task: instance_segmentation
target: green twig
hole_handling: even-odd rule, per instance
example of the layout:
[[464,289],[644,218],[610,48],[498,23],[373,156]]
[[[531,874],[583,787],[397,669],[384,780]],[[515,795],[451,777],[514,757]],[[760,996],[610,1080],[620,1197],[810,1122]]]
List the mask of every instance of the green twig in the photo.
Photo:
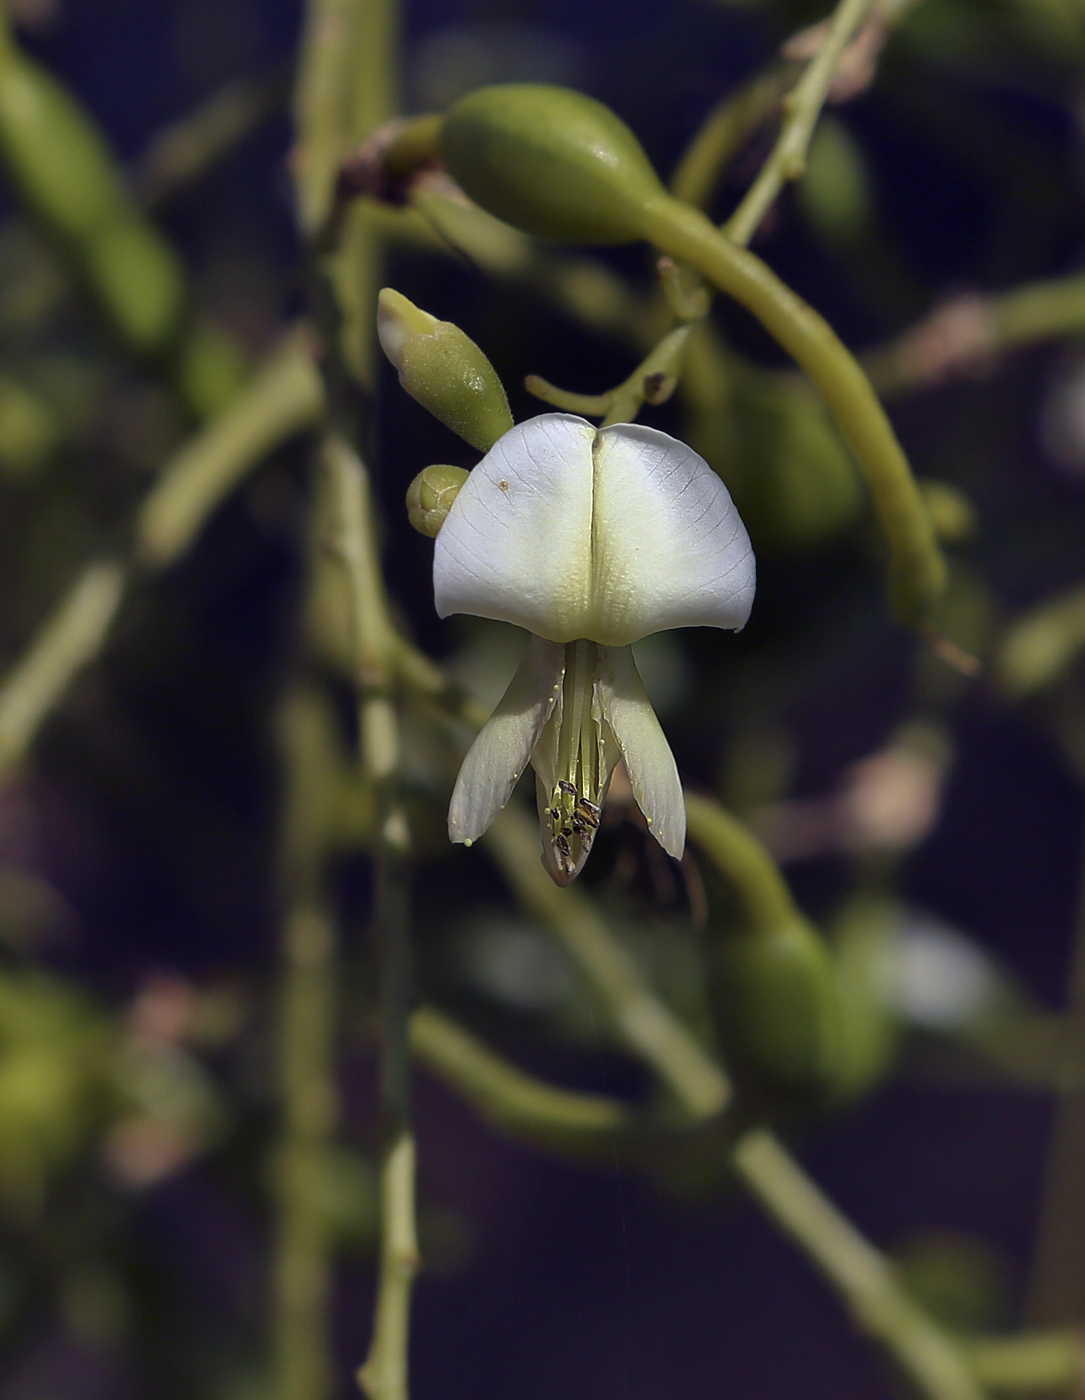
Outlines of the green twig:
[[[320,1199],[320,1167],[338,1116],[334,1071],[337,975],[335,970],[333,926],[319,900],[319,869],[309,868],[302,883],[294,887],[283,933],[283,979],[278,1042],[283,1113],[282,1134],[275,1161],[276,1233],[273,1280],[273,1394],[276,1400],[325,1400],[334,1387],[328,1330],[328,1308],[331,1291],[331,1241],[328,1219]],[[299,862],[296,852],[288,860],[296,875]]]
[[408,1392],[408,1351],[410,1301],[413,1282],[419,1263],[414,1210],[415,1149],[413,1137],[405,1130],[394,1138],[384,1155],[381,1172],[382,1230],[380,1269],[373,1344],[368,1359],[358,1373],[359,1383],[371,1400],[406,1400]]
[[891,590],[897,614],[909,624],[929,627],[932,611],[945,586],[945,565],[909,465],[866,375],[826,321],[791,290],[763,262],[718,231],[702,214],[675,201],[653,203],[645,212],[645,236],[674,257],[692,263],[721,289],[746,306],[799,364],[818,387],[863,470],[891,550]]
[[[169,566],[189,548],[210,514],[242,477],[278,443],[315,420],[322,401],[319,379],[299,340],[293,338],[225,412],[187,442],[169,462],[137,514],[134,532],[136,562],[148,568]],[[0,775],[22,759],[46,716],[81,668],[98,655],[108,636],[128,578],[123,565],[111,562],[89,564],[0,689]]]
[[705,850],[736,887],[750,921],[755,928],[772,928],[803,918],[796,907],[788,885],[768,850],[747,828],[711,799],[687,792],[685,796],[689,839]]
[[135,528],[135,551],[138,562],[149,568],[167,568],[188,549],[210,514],[251,468],[283,441],[317,422],[324,404],[321,384],[303,330],[291,334],[255,374],[247,387],[218,417],[180,449],[166,465],[156,486],[151,490],[137,516]]
[[961,1349],[904,1293],[886,1260],[829,1201],[769,1132],[757,1129],[745,1135],[733,1151],[731,1162],[740,1179],[772,1218],[798,1244],[847,1304],[857,1326],[883,1345],[928,1400],[983,1400],[984,1392],[972,1374]]
[[302,231],[313,240],[327,223],[333,204],[339,168],[349,146],[351,89],[354,81],[352,34],[356,0],[312,0],[307,4],[294,106],[298,139],[293,158],[293,172],[298,195],[298,220]]
[[734,242],[744,245],[748,243],[785,183],[800,178],[805,169],[806,154],[817,120],[825,101],[841,56],[870,13],[875,0],[839,0],[822,44],[793,89],[784,99],[785,121],[773,150],[744,198],[724,227],[724,231]]
[[938,307],[889,343],[863,355],[863,364],[880,394],[893,395],[924,389],[951,378],[983,375],[997,366],[1001,355],[1038,342],[1081,334],[1085,329],[1085,275],[1078,273],[1066,277],[1026,284],[997,295],[966,293]]
[[1085,1379],[1085,1339],[1078,1329],[1053,1329],[1024,1332],[1016,1336],[969,1339],[962,1342],[962,1349],[977,1380],[990,1391],[1070,1391]]
[[409,1025],[411,961],[406,863],[409,835],[398,792],[400,749],[398,717],[393,691],[395,644],[379,564],[368,477],[360,459],[343,439],[329,434],[324,443],[323,458],[330,489],[333,522],[332,539],[345,568],[354,640],[362,767],[375,792],[377,809],[377,894],[374,920],[380,947],[383,1021],[381,1095],[385,1121],[385,1143],[381,1172],[382,1249],[378,1298],[370,1354],[357,1375],[370,1400],[406,1400],[410,1296],[418,1262],[414,1207],[414,1142],[410,1125]]
[[633,1128],[633,1114],[619,1099],[558,1089],[516,1068],[442,1013],[430,1007],[420,1007],[411,1018],[411,1044],[415,1055],[457,1090],[488,1121],[504,1131],[524,1136],[534,1142],[570,1146],[602,1138],[609,1146],[615,1134]]
[[1045,688],[1063,676],[1085,648],[1085,587],[1079,587],[1046,601],[1037,608],[1016,619],[1007,627],[998,650],[997,673],[1002,686],[1013,698],[1023,698]]
[[223,85],[197,107],[156,133],[140,160],[133,181],[137,196],[148,209],[158,207],[209,172],[282,106],[289,90],[286,71],[279,70],[259,76],[235,79]]
[[677,384],[686,347],[693,329],[692,323],[675,328],[663,337],[623,383],[599,396],[581,396],[557,389],[539,376],[531,375],[526,378],[525,387],[536,396],[564,410],[603,418],[603,426],[633,421],[642,403],[661,404],[669,398]]
[[45,717],[80,670],[98,654],[119,608],[125,585],[125,573],[120,563],[101,562],[88,565],[66,598],[0,688],[0,778],[8,774],[25,755]]
[[[733,1150],[733,1168],[762,1205],[811,1258],[849,1304],[859,1324],[882,1344],[930,1400],[982,1400],[982,1394],[954,1343],[900,1290],[886,1261],[835,1208],[768,1132],[757,1130],[744,1136]],[[691,1114],[703,1117],[725,1106],[729,1091],[724,1072],[660,1000],[588,902],[574,890],[554,887],[537,862],[537,834],[528,817],[509,807],[484,839],[523,904],[552,928],[596,991],[625,1040],[645,1060]]]
[[723,170],[761,125],[774,114],[793,77],[793,65],[777,64],[765,73],[758,75],[721,101],[709,114],[688,145],[670,182],[670,188],[675,197],[698,208],[706,209]]
[[615,939],[588,899],[575,890],[556,887],[539,863],[539,828],[523,813],[510,805],[483,838],[521,902],[553,930],[600,997],[622,1039],[651,1065],[695,1117],[711,1117],[722,1111],[730,1097],[730,1086],[724,1073],[681,1022],[655,995],[643,974]]

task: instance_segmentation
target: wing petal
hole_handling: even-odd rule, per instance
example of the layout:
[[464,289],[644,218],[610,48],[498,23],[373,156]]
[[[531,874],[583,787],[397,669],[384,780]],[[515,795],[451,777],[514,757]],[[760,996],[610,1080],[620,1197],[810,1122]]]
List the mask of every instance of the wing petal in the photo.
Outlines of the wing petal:
[[673,754],[645,691],[630,648],[601,647],[599,653],[599,692],[604,716],[622,752],[634,797],[656,840],[672,857],[681,858],[685,846],[686,820],[683,792]]
[[450,841],[471,843],[481,836],[508,802],[560,694],[564,668],[564,647],[533,636],[526,654],[503,697],[467,753],[456,780],[448,814],[448,828]]

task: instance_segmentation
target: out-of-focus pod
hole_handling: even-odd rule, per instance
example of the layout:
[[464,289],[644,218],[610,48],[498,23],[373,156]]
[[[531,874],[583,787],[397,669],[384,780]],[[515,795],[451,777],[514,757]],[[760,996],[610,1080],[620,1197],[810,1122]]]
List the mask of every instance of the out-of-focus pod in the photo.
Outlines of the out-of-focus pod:
[[173,248],[131,198],[108,145],[89,113],[48,70],[24,54],[15,44],[9,30],[0,25],[0,158],[21,202],[60,246],[127,348],[139,356],[178,358],[180,387],[198,417],[216,411],[238,387],[243,367],[239,351],[226,358],[190,320],[184,266]]
[[730,488],[757,548],[783,552],[813,548],[835,539],[856,521],[864,507],[864,491],[852,456],[816,395],[800,379],[745,371],[737,378],[730,374],[731,390],[711,413],[694,413],[689,429],[690,442],[715,466]]
[[839,1006],[831,956],[817,932],[804,920],[798,917],[767,929],[729,929],[718,937],[712,956],[716,1021],[726,1060],[741,1081],[746,1080],[755,1091],[790,1100],[818,1092],[831,1074],[839,1053]]

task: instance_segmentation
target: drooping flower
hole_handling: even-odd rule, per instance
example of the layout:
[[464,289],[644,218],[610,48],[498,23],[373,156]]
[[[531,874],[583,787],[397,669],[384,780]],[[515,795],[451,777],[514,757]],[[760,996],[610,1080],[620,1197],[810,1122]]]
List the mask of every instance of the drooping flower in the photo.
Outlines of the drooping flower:
[[634,796],[653,834],[669,855],[681,857],[685,840],[685,807],[675,761],[637,672],[630,645],[653,632],[686,626],[743,627],[752,605],[756,569],[747,532],[722,481],[693,449],[660,431],[632,423],[598,429],[579,417],[555,412],[524,421],[501,437],[464,483],[437,535],[434,562],[435,601],[439,616],[462,613],[509,622],[532,633],[527,654],[498,706],[463,760],[447,818],[451,841],[471,844],[503,809],[529,760],[535,769],[545,866],[557,883],[568,884],[580,870],[591,847],[614,766],[623,757]]

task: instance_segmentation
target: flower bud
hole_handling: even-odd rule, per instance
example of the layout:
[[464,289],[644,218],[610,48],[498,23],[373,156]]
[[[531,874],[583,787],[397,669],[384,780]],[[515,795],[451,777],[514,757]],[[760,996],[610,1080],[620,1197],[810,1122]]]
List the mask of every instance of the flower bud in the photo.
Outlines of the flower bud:
[[514,425],[506,395],[494,368],[479,347],[457,326],[430,316],[393,289],[384,288],[378,298],[378,334],[383,350],[398,372],[400,385],[418,402],[451,429],[480,451],[486,451]]
[[420,472],[410,484],[406,497],[410,523],[419,532],[430,537],[436,537],[452,505],[469,474],[466,470],[452,465],[433,465]]
[[630,242],[645,237],[643,209],[669,199],[640,144],[626,125],[606,107],[583,94],[551,85],[509,84],[481,88],[456,102],[446,116],[441,138],[442,152],[448,169],[467,194],[487,211],[530,234],[573,242],[603,244]]

